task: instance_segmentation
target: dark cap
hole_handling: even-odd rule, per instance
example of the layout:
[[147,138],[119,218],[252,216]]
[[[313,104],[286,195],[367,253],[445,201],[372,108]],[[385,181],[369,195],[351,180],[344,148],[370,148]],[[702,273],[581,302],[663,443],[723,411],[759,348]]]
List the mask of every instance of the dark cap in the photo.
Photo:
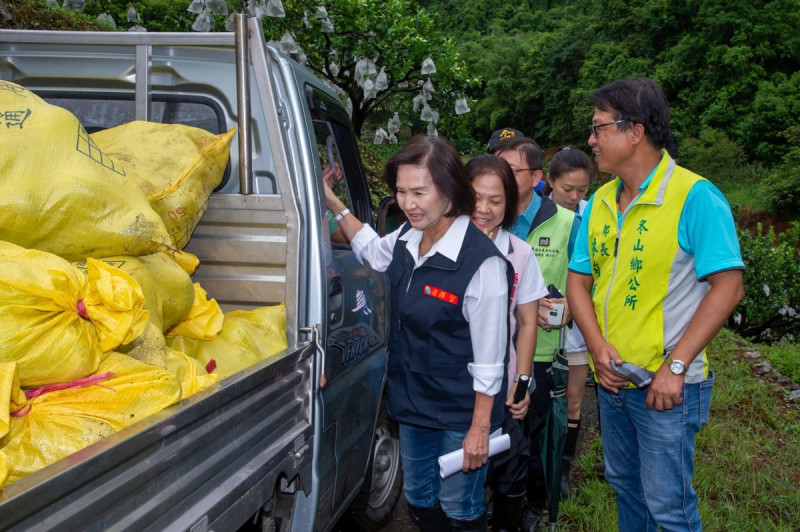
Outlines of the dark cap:
[[494,150],[501,141],[516,138],[525,137],[524,133],[516,129],[510,128],[502,128],[493,132],[488,142],[487,152],[490,153]]

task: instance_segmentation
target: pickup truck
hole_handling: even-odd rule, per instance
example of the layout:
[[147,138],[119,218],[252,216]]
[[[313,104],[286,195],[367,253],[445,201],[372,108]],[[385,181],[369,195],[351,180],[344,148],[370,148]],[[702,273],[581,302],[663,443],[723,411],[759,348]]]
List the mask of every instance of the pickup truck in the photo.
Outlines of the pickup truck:
[[359,219],[374,226],[371,200],[349,117],[335,93],[305,68],[267,44],[259,20],[238,16],[234,32],[197,34],[0,30],[0,79],[22,85],[50,103],[69,109],[89,133],[136,120],[186,124],[218,133],[237,127],[227,171],[186,248],[201,260],[194,277],[226,311],[286,303],[288,349],[0,490],[0,530],[244,530],[331,530],[345,514],[365,528],[377,528],[390,517],[402,485],[396,425],[384,413],[387,326],[384,276],[358,262],[348,244],[332,242],[322,189],[323,169],[330,164],[342,177],[335,188]]

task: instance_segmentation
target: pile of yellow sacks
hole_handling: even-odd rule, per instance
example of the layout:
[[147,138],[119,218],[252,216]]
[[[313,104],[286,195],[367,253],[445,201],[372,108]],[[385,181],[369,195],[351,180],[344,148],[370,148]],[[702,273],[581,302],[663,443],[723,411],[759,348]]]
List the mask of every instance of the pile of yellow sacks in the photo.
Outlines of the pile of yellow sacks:
[[0,106],[10,118],[0,130],[0,407],[0,487],[28,475],[225,378],[286,348],[286,318],[284,305],[225,314],[190,276],[198,266],[197,258],[183,250],[207,206],[208,197],[224,175],[234,130],[218,135],[187,126],[134,122],[88,135],[76,117],[65,109],[49,104],[20,85],[0,80]]

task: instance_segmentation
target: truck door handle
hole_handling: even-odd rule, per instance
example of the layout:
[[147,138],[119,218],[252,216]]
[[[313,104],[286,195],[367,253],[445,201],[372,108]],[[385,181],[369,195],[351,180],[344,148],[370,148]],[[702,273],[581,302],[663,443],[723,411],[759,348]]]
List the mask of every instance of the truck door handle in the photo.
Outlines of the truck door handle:
[[328,304],[328,327],[329,329],[337,327],[342,324],[344,315],[344,286],[341,278],[337,276],[332,279],[329,285]]

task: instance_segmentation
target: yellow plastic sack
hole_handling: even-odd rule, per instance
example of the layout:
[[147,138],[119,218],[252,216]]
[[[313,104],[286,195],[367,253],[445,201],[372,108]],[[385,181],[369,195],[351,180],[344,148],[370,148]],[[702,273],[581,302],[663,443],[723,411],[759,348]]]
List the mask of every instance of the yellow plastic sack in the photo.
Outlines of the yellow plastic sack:
[[[166,338],[168,347],[183,352],[199,361],[206,371],[217,375],[220,380],[224,379],[240,371],[261,361],[263,356],[257,351],[252,351],[223,337],[218,337],[211,340],[200,340],[184,336],[176,336]],[[248,328],[250,334],[255,333],[247,321],[233,318],[225,321],[228,328],[234,328],[239,326]]]
[[0,365],[0,438],[4,437],[8,432],[10,426],[11,412],[23,407],[27,404],[27,399],[20,386],[16,362],[2,362]]
[[[191,309],[195,293],[191,278],[180,266],[175,263],[166,252],[140,257],[118,256],[101,259],[104,263],[121,270],[133,277],[139,283],[145,298],[144,308],[149,311],[149,320],[142,334],[131,342],[123,346],[117,347],[117,351],[126,354],[146,363],[165,367],[165,344],[163,331],[180,321]],[[79,268],[85,269],[85,262],[75,264]]]
[[75,380],[94,373],[106,352],[131,341],[142,333],[149,314],[144,308],[144,296],[137,282],[126,273],[92,259],[88,259],[86,275],[65,260],[46,252],[26,249],[6,242],[0,242],[0,362],[17,361],[21,386],[28,387]]
[[170,256],[184,271],[190,275],[194,273],[199,264],[199,259],[192,253],[184,251],[171,249],[167,251],[168,256]]
[[117,348],[118,352],[125,354],[142,362],[163,368],[167,367],[166,364],[166,345],[164,336],[162,332],[152,321],[148,321],[145,326],[143,333],[138,337],[128,344]]
[[[252,348],[260,349],[268,355],[287,348],[286,335],[287,330],[286,309],[284,302],[277,305],[265,306],[248,311],[238,310],[231,311],[226,314],[226,318],[235,318],[245,320],[255,326],[262,336],[268,340],[268,345],[260,343]],[[233,335],[239,330],[232,329],[219,333],[228,339],[244,346],[250,337],[246,336],[238,338]]]
[[222,328],[217,338],[205,341],[183,336],[167,337],[167,346],[185,353],[199,360],[209,372],[216,373],[220,379],[226,378],[254,364],[266,359],[287,347],[286,336],[286,320],[285,305],[281,304],[276,306],[264,307],[250,311],[233,311],[226,314]]
[[[17,373],[17,366],[15,362],[5,362],[0,364],[0,446],[4,436],[8,433],[10,427],[11,417],[11,413],[25,406],[27,399],[24,393],[20,387],[19,380]],[[8,476],[10,468],[10,464],[8,458],[2,450],[0,450],[0,488],[4,485]]]
[[191,308],[184,319],[165,332],[165,337],[184,336],[201,340],[210,340],[216,337],[223,325],[224,314],[215,299],[207,299],[207,294],[199,283],[194,283],[194,300]]
[[118,353],[110,353],[93,376],[64,385],[28,391],[28,404],[12,414],[9,432],[0,442],[0,449],[6,456],[10,465],[7,483],[11,483],[177,402],[181,399],[181,386],[176,376],[165,369],[153,367]]
[[1,489],[7,480],[10,468],[10,465],[7,457],[5,453],[0,450],[0,487]]
[[183,399],[218,382],[218,375],[210,373],[205,368],[198,360],[183,353],[167,347],[166,350],[166,366],[168,370],[175,374],[180,381],[181,385]]
[[117,255],[145,255],[172,248],[172,242],[161,218],[153,209],[136,181],[126,176],[119,164],[99,150],[75,116],[65,109],[47,103],[31,92],[16,84],[0,80],[0,108],[4,113],[4,126],[0,129],[0,239],[28,248],[51,252],[71,261]]
[[175,246],[180,249],[185,247],[206,209],[209,195],[221,181],[228,161],[230,145],[235,132],[235,127],[223,134],[215,135],[203,129],[184,125],[139,121],[135,121],[94,133],[90,136],[103,152],[119,162],[128,176],[139,184],[153,207],[163,220]]

